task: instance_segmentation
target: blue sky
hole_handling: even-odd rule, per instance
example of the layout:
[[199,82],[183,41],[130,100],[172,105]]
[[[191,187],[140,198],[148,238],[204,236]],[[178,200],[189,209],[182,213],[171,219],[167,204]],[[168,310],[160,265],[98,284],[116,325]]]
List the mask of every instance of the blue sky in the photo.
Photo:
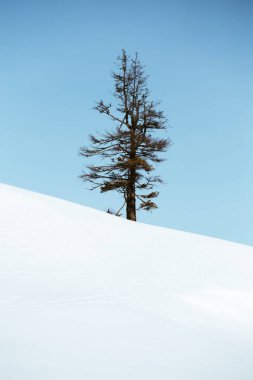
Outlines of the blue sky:
[[126,2],[116,1],[4,1],[0,1],[0,182],[18,186],[59,197],[103,210],[109,207],[116,209],[121,202],[113,193],[104,195],[86,190],[84,185],[78,178],[85,161],[78,156],[79,147],[86,144],[88,134],[108,127],[108,121],[91,109],[97,99],[112,100],[113,83],[110,74],[116,57],[124,47],[130,55],[137,51],[149,77],[149,86],[153,98],[161,100],[161,106],[168,118],[170,126],[168,134],[174,142],[167,154],[167,161],[157,170],[166,179],[166,185],[160,188],[159,209],[151,214],[139,213],[139,221],[198,233],[253,245],[253,170],[253,127],[253,3],[249,1],[226,0],[202,1],[198,0],[130,1]]

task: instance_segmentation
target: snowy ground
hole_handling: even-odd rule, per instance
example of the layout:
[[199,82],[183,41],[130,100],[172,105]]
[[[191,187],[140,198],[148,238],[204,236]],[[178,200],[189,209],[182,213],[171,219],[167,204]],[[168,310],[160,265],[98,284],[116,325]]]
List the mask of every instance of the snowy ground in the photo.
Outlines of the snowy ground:
[[95,210],[61,200],[0,184],[0,380],[205,380],[253,380],[253,248],[220,240],[182,232],[130,222]]

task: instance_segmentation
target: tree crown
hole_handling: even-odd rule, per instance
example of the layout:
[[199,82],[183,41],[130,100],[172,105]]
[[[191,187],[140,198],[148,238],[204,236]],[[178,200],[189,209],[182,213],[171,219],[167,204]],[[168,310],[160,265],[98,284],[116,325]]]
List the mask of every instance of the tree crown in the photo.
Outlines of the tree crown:
[[81,156],[88,157],[100,156],[105,164],[87,166],[87,170],[83,172],[81,176],[82,180],[91,184],[91,189],[99,188],[101,192],[105,192],[115,190],[123,195],[125,202],[129,207],[131,196],[133,207],[136,207],[136,199],[140,209],[150,210],[158,207],[153,200],[158,196],[158,191],[151,191],[156,184],[163,182],[160,176],[152,175],[156,165],[164,160],[159,155],[167,150],[171,143],[169,138],[160,138],[155,136],[155,132],[166,129],[167,121],[163,112],[158,109],[160,103],[150,100],[150,93],[147,86],[147,79],[137,53],[134,58],[129,57],[123,49],[121,56],[117,58],[118,70],[111,73],[114,80],[114,96],[116,103],[114,109],[111,103],[106,103],[102,100],[96,103],[94,109],[100,113],[105,115],[115,123],[114,129],[95,136],[90,134],[90,141],[91,145],[80,149]]

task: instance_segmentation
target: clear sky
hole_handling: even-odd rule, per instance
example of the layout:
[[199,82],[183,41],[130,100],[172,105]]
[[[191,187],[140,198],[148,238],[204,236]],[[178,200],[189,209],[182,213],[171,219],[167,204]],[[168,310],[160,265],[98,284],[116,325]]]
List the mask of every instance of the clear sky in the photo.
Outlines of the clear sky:
[[146,66],[152,98],[162,100],[161,106],[169,120],[170,127],[168,133],[174,143],[167,153],[167,160],[158,170],[166,180],[166,186],[160,186],[159,209],[151,214],[143,212],[139,214],[139,221],[207,235],[253,245],[253,66],[253,2],[248,0],[203,0],[109,1],[0,0],[0,182],[22,187],[62,198],[103,210],[116,207],[121,203],[114,193],[104,195],[94,191],[88,191],[78,177],[85,162],[78,154],[79,147],[86,144],[88,134],[109,127],[103,116],[92,110],[96,99],[112,100],[113,83],[110,74],[116,57],[124,47],[130,55],[139,51],[141,62]]

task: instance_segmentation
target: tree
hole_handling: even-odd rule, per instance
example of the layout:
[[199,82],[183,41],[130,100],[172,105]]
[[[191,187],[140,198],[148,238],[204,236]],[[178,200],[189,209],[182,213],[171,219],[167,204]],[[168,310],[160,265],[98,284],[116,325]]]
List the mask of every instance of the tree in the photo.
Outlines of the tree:
[[152,175],[156,164],[160,163],[165,160],[159,157],[159,153],[165,152],[170,145],[170,138],[158,138],[153,135],[159,130],[166,130],[167,121],[162,111],[158,110],[159,102],[150,101],[150,93],[147,86],[147,78],[144,74],[144,69],[139,60],[137,52],[134,58],[129,57],[123,49],[122,54],[117,59],[118,71],[111,74],[114,80],[114,96],[116,103],[114,109],[111,103],[107,104],[102,100],[96,103],[95,109],[100,113],[104,114],[116,124],[112,130],[96,136],[90,135],[90,147],[80,147],[80,155],[88,158],[100,155],[103,161],[98,165],[90,164],[80,177],[84,181],[90,183],[92,190],[98,188],[102,193],[115,190],[123,196],[124,203],[120,210],[114,214],[119,215],[122,208],[126,206],[126,218],[136,222],[136,209],[149,210],[157,208],[156,203],[152,200],[160,194],[152,188],[157,184],[163,182],[160,176]]

